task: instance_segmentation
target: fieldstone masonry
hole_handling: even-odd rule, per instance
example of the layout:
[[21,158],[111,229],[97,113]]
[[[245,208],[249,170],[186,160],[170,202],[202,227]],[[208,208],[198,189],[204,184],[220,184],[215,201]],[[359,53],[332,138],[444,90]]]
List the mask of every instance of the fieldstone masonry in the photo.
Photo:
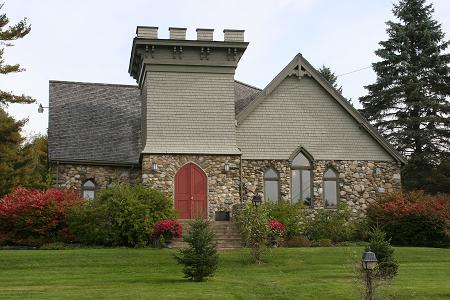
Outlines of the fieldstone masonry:
[[[240,155],[229,156],[223,155],[150,155],[144,154],[142,160],[142,181],[144,185],[168,193],[174,198],[174,180],[176,172],[184,165],[191,162],[196,164],[203,169],[207,176],[208,180],[207,184],[208,192],[208,216],[213,219],[216,211],[231,211],[231,207],[235,204],[240,203]],[[155,174],[150,170],[153,160],[158,164],[158,170]],[[227,161],[230,165],[230,172],[224,173],[224,166]]]
[[137,183],[141,181],[140,176],[140,168],[136,167],[106,166],[91,165],[71,164],[62,164],[56,165],[55,163],[52,167],[53,173],[53,181],[60,187],[77,189],[75,190],[80,190],[83,182],[89,179],[95,180],[94,181],[98,190],[106,188],[111,183],[116,182]]
[[[99,189],[105,188],[113,181],[136,183],[142,182],[144,185],[167,193],[174,199],[174,178],[177,171],[185,164],[192,162],[201,167],[207,175],[208,181],[208,216],[213,219],[216,211],[231,211],[231,207],[241,201],[241,192],[243,202],[251,201],[254,194],[264,194],[264,172],[267,168],[271,167],[278,171],[281,197],[285,199],[290,199],[290,185],[291,177],[290,162],[286,160],[242,160],[242,192],[240,188],[241,176],[241,161],[239,155],[156,155],[144,154],[142,158],[142,169],[126,167],[64,164],[59,165],[59,186],[80,189],[82,182],[93,178]],[[330,165],[339,173],[339,201],[347,203],[355,216],[364,214],[368,205],[387,192],[392,192],[401,190],[400,173],[400,164],[392,161],[341,161],[317,160],[313,163],[314,196],[313,201],[313,208],[317,209],[324,208],[322,195],[323,191],[323,174]],[[158,165],[158,172],[152,172],[150,168],[154,160]],[[230,171],[225,174],[224,169],[225,162],[230,163]],[[56,182],[56,169],[54,165],[55,177]]]
[[[385,193],[397,191],[401,190],[400,164],[395,162],[385,161],[386,162],[372,161],[337,161],[317,160],[313,162],[313,191],[314,195],[313,200],[313,208],[317,209],[324,208],[323,195],[323,175],[327,168],[331,166],[339,172],[339,189],[340,197],[339,201],[344,202],[350,207],[354,215],[363,215],[367,208],[368,204],[376,200]],[[280,192],[282,198],[290,200],[290,179],[291,181],[290,162],[287,160],[243,160],[242,164],[243,180],[243,201],[251,201],[252,197],[257,193],[264,195],[264,173],[267,168],[272,167],[279,173]]]

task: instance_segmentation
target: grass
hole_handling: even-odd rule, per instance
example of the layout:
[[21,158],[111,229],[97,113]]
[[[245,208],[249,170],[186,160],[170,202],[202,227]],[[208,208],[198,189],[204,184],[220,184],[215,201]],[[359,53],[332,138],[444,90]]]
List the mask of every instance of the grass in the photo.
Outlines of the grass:
[[[174,250],[136,249],[117,248],[111,249],[37,250],[0,250],[0,299],[7,299],[143,299],[336,299],[357,299],[359,295],[355,269],[362,252],[362,247],[331,247],[320,248],[275,249],[268,254],[266,263],[259,265],[251,265],[247,259],[247,249],[221,252],[219,269],[215,277],[206,282],[200,283],[190,282],[182,278],[181,267],[175,264],[172,254]],[[416,248],[396,248],[396,254],[400,262],[400,271],[393,283],[380,285],[376,292],[379,299],[450,299],[450,249]]]

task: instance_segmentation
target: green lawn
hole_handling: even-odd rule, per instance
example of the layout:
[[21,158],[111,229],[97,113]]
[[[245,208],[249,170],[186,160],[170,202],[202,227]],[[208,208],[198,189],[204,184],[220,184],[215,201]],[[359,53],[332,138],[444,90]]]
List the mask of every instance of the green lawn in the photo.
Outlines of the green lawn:
[[[190,282],[182,278],[180,266],[176,265],[172,257],[173,250],[135,249],[118,248],[114,249],[40,250],[0,250],[0,299],[24,299],[28,298],[51,299],[203,299],[357,299],[358,295],[355,266],[362,252],[362,247],[331,247],[320,248],[275,249],[268,255],[266,264],[260,265],[247,264],[247,250],[240,250],[221,252],[220,267],[215,277],[203,283]],[[378,299],[450,299],[450,249],[414,248],[396,248],[396,254],[400,261],[400,271],[398,277],[389,285],[382,285],[378,290]]]

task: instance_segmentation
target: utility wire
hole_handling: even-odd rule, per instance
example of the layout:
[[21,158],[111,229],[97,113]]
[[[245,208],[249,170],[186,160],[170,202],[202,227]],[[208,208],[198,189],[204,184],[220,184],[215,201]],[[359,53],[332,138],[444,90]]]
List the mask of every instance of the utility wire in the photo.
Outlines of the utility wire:
[[359,69],[355,70],[345,73],[337,75],[336,77],[344,76],[350,74],[364,70],[372,67],[373,66],[369,66]]

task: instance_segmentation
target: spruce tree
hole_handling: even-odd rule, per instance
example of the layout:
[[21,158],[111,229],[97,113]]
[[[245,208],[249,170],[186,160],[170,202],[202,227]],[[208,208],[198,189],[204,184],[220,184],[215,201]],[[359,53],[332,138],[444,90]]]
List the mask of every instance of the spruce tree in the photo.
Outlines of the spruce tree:
[[340,93],[342,94],[342,86],[339,87],[337,84],[337,77],[334,72],[332,72],[330,68],[324,65],[322,65],[322,67],[318,70],[321,75]]
[[196,219],[190,224],[190,228],[187,234],[183,238],[184,242],[188,243],[188,248],[180,249],[178,253],[175,257],[178,263],[184,265],[183,270],[185,277],[193,281],[203,281],[208,277],[213,276],[217,268],[219,259],[217,251],[217,244],[214,240],[215,236],[210,227],[210,222],[203,219]]
[[[0,74],[4,75],[10,73],[21,72],[25,70],[18,64],[11,65],[6,63],[3,57],[5,48],[13,46],[12,41],[25,37],[29,33],[31,29],[30,25],[27,24],[27,20],[26,18],[18,22],[17,24],[6,27],[9,24],[9,20],[5,13],[2,14],[0,13]],[[9,103],[33,103],[34,99],[28,96],[22,95],[15,95],[11,92],[0,90],[0,104],[6,105]],[[0,4],[0,12],[4,5]]]
[[397,149],[401,153],[410,159],[403,176],[406,181],[406,186],[410,188],[426,188],[427,182],[427,174],[432,174],[432,170],[450,150],[450,104],[449,100],[450,92],[450,54],[445,51],[449,45],[439,23],[431,17],[434,10],[432,4],[427,4],[425,0],[400,0],[398,4],[394,5],[393,12],[398,21],[387,21],[387,29],[388,39],[379,43],[381,48],[375,51],[376,55],[382,59],[372,65],[377,75],[376,83],[366,86],[369,95],[360,98],[360,102],[363,106],[362,113]]

